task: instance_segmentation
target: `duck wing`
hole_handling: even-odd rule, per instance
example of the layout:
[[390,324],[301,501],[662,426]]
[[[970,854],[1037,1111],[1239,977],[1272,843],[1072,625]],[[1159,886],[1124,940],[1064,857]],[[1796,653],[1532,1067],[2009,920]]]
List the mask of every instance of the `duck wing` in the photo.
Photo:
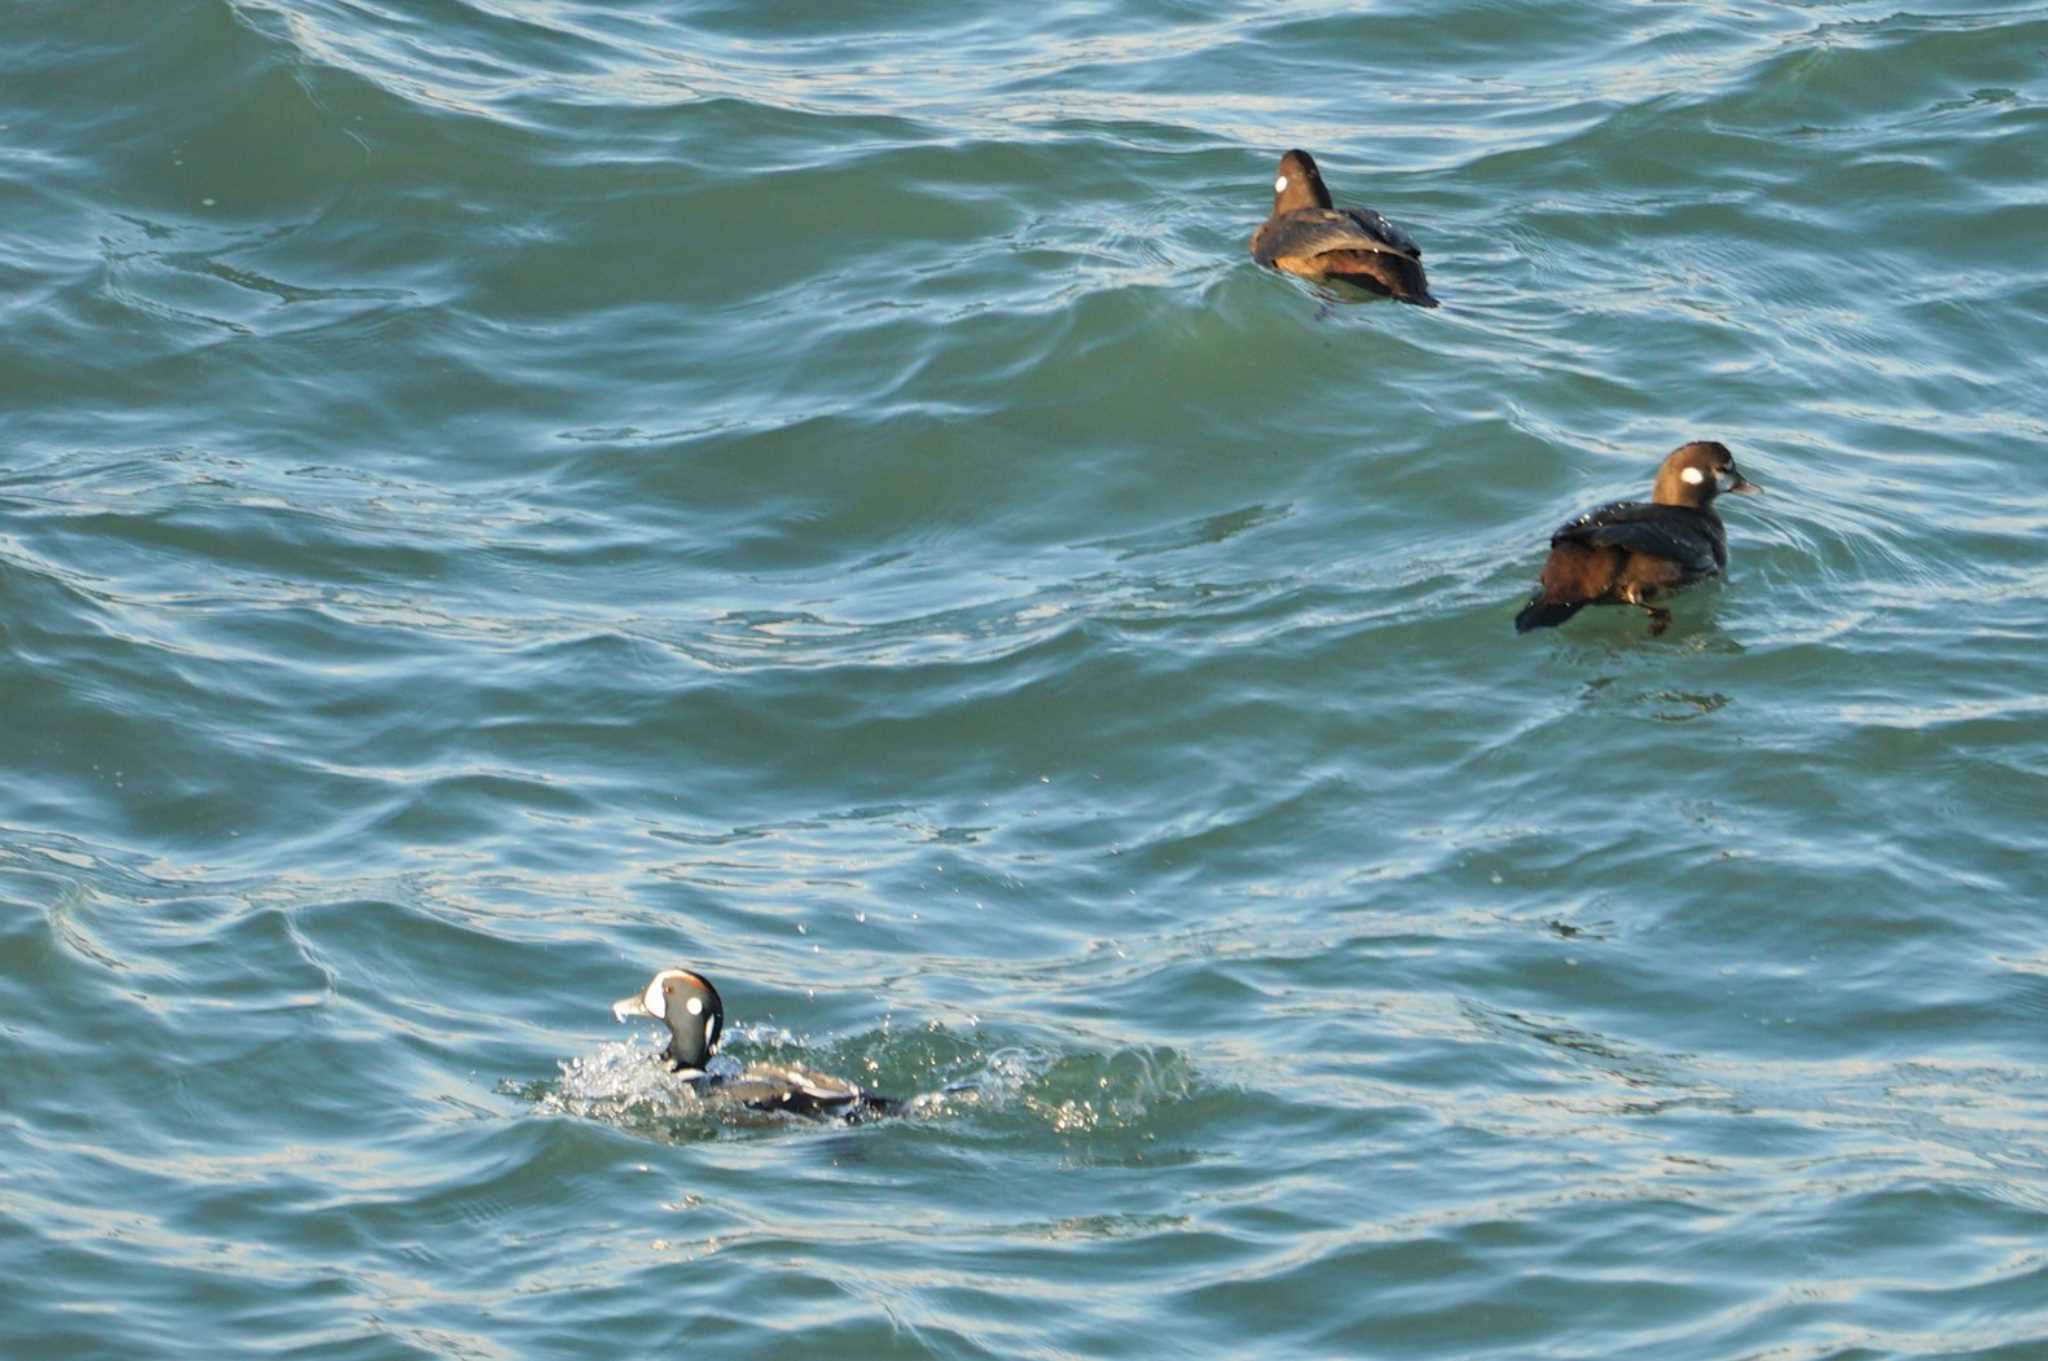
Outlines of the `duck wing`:
[[1419,261],[1422,256],[1421,250],[1411,237],[1401,231],[1374,209],[1362,208],[1348,208],[1340,211],[1355,222],[1360,229],[1396,252]]
[[1259,263],[1270,266],[1277,259],[1311,257],[1334,251],[1353,251],[1386,254],[1420,261],[1420,252],[1413,242],[1371,209],[1300,209],[1271,218],[1262,226],[1252,242],[1252,252]]
[[1614,547],[1676,562],[1690,576],[1713,575],[1726,565],[1725,539],[1717,519],[1693,508],[1633,501],[1612,503],[1580,515],[1559,528],[1552,536],[1551,545],[1574,543],[1597,547]]
[[717,1096],[758,1110],[780,1112],[809,1117],[836,1117],[853,1119],[894,1106],[896,1102],[843,1079],[792,1066],[753,1066],[717,1085]]

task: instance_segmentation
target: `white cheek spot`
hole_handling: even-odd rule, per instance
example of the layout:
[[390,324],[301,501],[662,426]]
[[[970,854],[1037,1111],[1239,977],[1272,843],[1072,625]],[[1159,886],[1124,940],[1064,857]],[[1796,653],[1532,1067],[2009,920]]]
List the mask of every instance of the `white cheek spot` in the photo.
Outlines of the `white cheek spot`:
[[1275,179],[1274,189],[1277,194],[1285,191],[1289,182],[1286,176],[1283,175]]
[[648,1012],[657,1019],[666,1019],[665,1001],[660,984],[660,979],[650,983],[643,997],[643,1004]]
[[686,1008],[690,1015],[701,1015],[703,1011],[703,1003],[700,997],[692,996],[687,1001]]
[[1704,474],[1697,467],[1687,467],[1681,471],[1681,478],[1689,484],[1698,485],[1705,480]]

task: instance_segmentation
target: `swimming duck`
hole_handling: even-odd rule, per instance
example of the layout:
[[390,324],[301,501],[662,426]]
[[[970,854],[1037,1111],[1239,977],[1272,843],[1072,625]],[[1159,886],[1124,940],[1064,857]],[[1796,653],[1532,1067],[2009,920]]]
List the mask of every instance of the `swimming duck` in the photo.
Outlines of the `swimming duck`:
[[659,971],[642,990],[613,1004],[612,1011],[618,1022],[640,1015],[664,1022],[672,1039],[660,1057],[678,1077],[690,1084],[705,1100],[739,1104],[757,1110],[857,1121],[889,1110],[900,1103],[845,1080],[791,1065],[752,1065],[733,1076],[710,1074],[706,1068],[725,1032],[723,1003],[711,981],[690,970],[674,966]]
[[[1540,590],[1514,619],[1517,632],[1561,624],[1587,605],[1626,604],[1648,611],[1652,636],[1661,634],[1671,621],[1669,612],[1649,602],[1669,592],[1720,573],[1728,564],[1724,527],[1712,504],[1722,491],[1755,495],[1760,489],[1741,475],[1723,443],[1696,440],[1676,448],[1660,465],[1649,502],[1625,501],[1605,505],[1576,517],[1555,532],[1540,577]],[[1724,487],[1719,480],[1724,473],[1732,479]]]
[[1296,148],[1285,153],[1278,166],[1272,214],[1251,237],[1250,251],[1257,264],[1319,282],[1341,282],[1408,303],[1433,308],[1440,305],[1428,290],[1419,247],[1377,212],[1363,208],[1336,209],[1312,156]]

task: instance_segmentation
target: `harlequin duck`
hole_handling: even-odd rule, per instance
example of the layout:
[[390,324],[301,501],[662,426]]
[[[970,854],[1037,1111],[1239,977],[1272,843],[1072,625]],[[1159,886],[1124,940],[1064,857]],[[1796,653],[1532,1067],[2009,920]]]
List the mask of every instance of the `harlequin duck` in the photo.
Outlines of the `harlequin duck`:
[[722,1003],[716,988],[701,975],[684,968],[667,968],[657,973],[642,991],[613,1003],[613,1015],[622,1022],[633,1016],[645,1016],[664,1022],[672,1039],[659,1058],[708,1101],[739,1104],[757,1110],[858,1121],[887,1111],[901,1104],[850,1082],[794,1066],[751,1065],[734,1076],[712,1075],[706,1070],[726,1027]]
[[[1669,612],[1650,603],[1668,592],[1721,573],[1727,562],[1725,530],[1712,504],[1721,491],[1755,495],[1760,489],[1740,475],[1726,446],[1714,441],[1695,441],[1675,449],[1659,466],[1650,502],[1618,501],[1582,514],[1555,531],[1541,574],[1539,591],[1514,619],[1517,632],[1561,624],[1587,605],[1620,604],[1638,606],[1649,612],[1651,635],[1661,634],[1671,621]],[[1718,480],[1723,473],[1733,479],[1724,487]]]
[[1311,155],[1299,149],[1287,151],[1279,163],[1272,214],[1251,237],[1250,251],[1257,264],[1319,282],[1337,281],[1418,306],[1434,308],[1440,305],[1428,290],[1418,245],[1374,210],[1361,208],[1336,209]]

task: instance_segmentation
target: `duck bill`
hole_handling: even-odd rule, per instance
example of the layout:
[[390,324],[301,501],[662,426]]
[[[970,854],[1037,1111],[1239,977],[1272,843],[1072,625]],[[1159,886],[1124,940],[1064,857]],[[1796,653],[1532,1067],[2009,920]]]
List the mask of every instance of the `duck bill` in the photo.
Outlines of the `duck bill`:
[[1724,488],[1725,492],[1744,495],[1761,495],[1762,489],[1756,484],[1749,481],[1738,471],[1731,467],[1729,471],[1732,481]]
[[643,994],[637,993],[621,999],[612,1004],[611,1008],[615,1021],[623,1023],[634,1017],[643,1017],[657,1020],[646,1007]]

